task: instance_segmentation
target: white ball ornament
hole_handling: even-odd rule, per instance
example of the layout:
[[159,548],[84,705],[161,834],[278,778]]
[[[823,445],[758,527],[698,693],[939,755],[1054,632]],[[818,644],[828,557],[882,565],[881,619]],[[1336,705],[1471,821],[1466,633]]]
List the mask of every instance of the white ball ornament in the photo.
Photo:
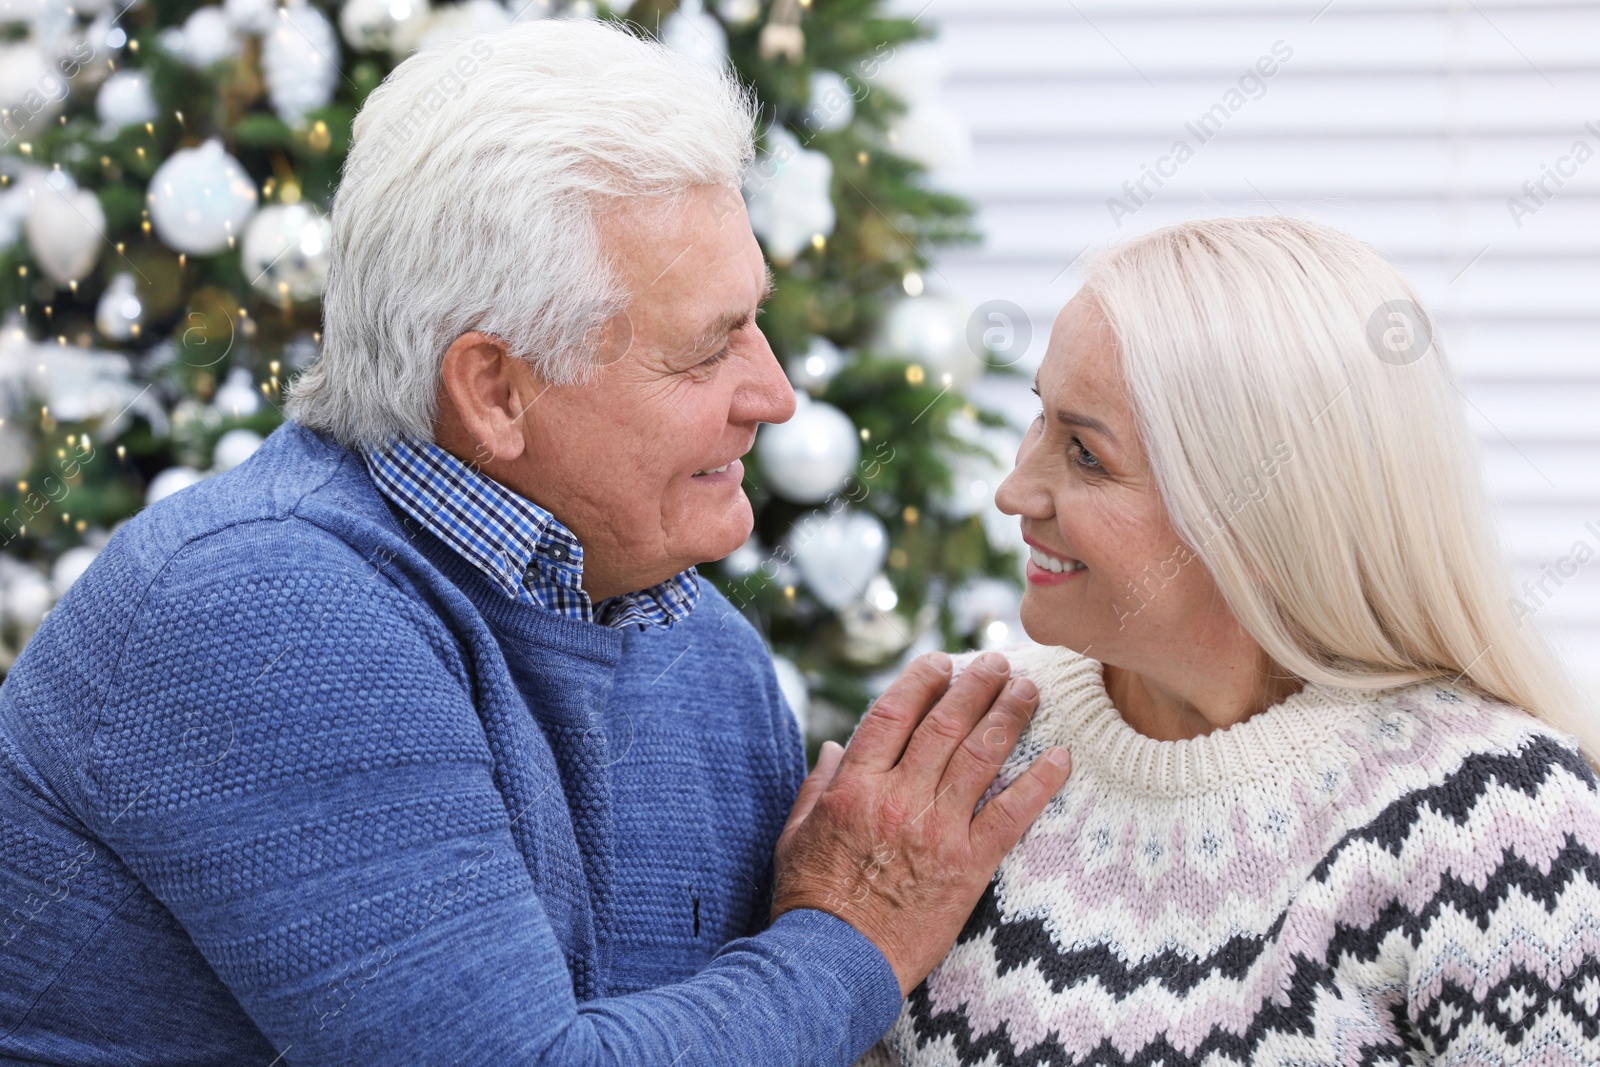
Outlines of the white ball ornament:
[[135,70],[120,70],[108,76],[96,95],[96,111],[101,123],[101,136],[110,136],[126,126],[143,124],[154,120],[158,113],[152,96],[149,78],[144,72]]
[[[993,622],[999,621],[1009,629],[1012,622],[1020,618],[1021,593],[1014,584],[1003,579],[987,576],[981,576],[969,580],[952,593],[948,601],[955,633],[965,635],[982,632]],[[1016,625],[1017,639],[1021,639],[1020,623]]]
[[34,186],[24,228],[33,257],[45,274],[59,286],[66,286],[87,276],[95,267],[104,245],[106,220],[98,198],[89,190],[80,190],[63,172],[55,171]]
[[903,613],[879,606],[884,602],[894,604],[897,598],[886,575],[878,574],[867,584],[864,597],[839,612],[839,619],[844,637],[843,653],[846,659],[863,666],[878,664],[904,650],[911,642],[914,625]]
[[198,255],[212,255],[228,247],[230,238],[238,238],[256,207],[259,192],[240,163],[225,151],[219,139],[213,138],[198,147],[177,151],[153,174],[147,195],[152,224],[161,240],[178,251]]
[[271,0],[224,0],[223,11],[230,25],[239,33],[262,34],[270,30],[275,23],[277,5]]
[[499,0],[466,0],[434,9],[427,23],[427,30],[420,36],[418,48],[430,48],[459,36],[497,31],[511,24],[513,16]]
[[99,553],[98,549],[85,545],[80,545],[67,550],[58,557],[52,567],[51,580],[57,592],[63,595],[88,568]]
[[392,38],[393,21],[389,13],[390,7],[388,0],[346,0],[339,9],[338,22],[339,30],[347,45],[355,50],[375,52],[387,49]]
[[802,673],[792,661],[780,655],[772,655],[772,660],[780,691],[795,717],[802,737],[806,735],[807,723],[810,704],[809,687]]
[[669,17],[661,28],[660,40],[670,49],[714,70],[723,70],[727,61],[727,45],[726,34],[719,22],[704,10],[700,0],[681,0],[676,12]]
[[0,189],[0,250],[8,247],[20,237],[38,184],[43,178],[43,168],[27,166],[6,171],[11,179],[5,187]]
[[146,506],[151,505],[203,480],[207,476],[202,472],[189,466],[173,466],[163,470],[152,478],[146,490]]
[[218,473],[233,469],[249,458],[265,441],[260,434],[246,428],[236,428],[225,433],[217,441],[213,451],[213,470]]
[[847,415],[830,404],[804,399],[799,401],[795,415],[786,423],[762,425],[758,433],[756,449],[768,486],[779,496],[798,503],[819,503],[844,485],[854,469],[859,458],[860,442],[858,431]]
[[98,301],[96,313],[96,325],[102,335],[113,341],[127,341],[134,337],[143,321],[143,308],[137,294],[136,284],[132,274],[124,272],[116,275],[108,285]]
[[221,415],[242,418],[252,415],[260,408],[261,396],[254,383],[252,373],[246,367],[236,366],[231,369],[213,397],[213,409]]
[[849,85],[841,75],[834,71],[824,69],[813,72],[810,81],[809,101],[802,118],[807,129],[825,132],[836,131],[848,127],[854,118],[855,100]]
[[731,579],[745,578],[755,573],[762,565],[764,554],[758,538],[753,532],[742,545],[720,561],[722,572]]
[[30,633],[36,629],[55,602],[55,592],[46,577],[31,566],[21,565],[11,572],[5,582],[0,598],[3,603],[3,615],[23,633]]
[[245,276],[257,290],[280,302],[310,300],[320,295],[327,275],[332,228],[326,216],[305,203],[270,205],[257,212],[246,229],[241,251],[241,264]]
[[283,121],[293,126],[309,111],[325,106],[333,99],[339,76],[337,39],[331,24],[318,8],[304,2],[278,9],[276,22],[263,38],[261,65],[272,107]]
[[220,61],[233,58],[240,53],[242,43],[220,6],[208,5],[197,8],[186,20],[178,36],[173,39],[179,46],[177,50],[186,63],[195,68],[202,69]]
[[885,353],[923,366],[932,385],[941,386],[945,384],[943,376],[949,374],[951,387],[960,390],[983,371],[983,362],[970,348],[966,335],[968,312],[961,303],[946,297],[925,295],[900,299],[890,309],[884,321],[879,342]]
[[32,134],[49,124],[62,109],[66,94],[66,84],[39,47],[28,40],[0,45],[0,109],[4,115],[4,131],[7,138]]
[[419,41],[431,20],[431,6],[428,0],[346,0],[339,12],[339,30],[350,47],[364,51],[407,50],[408,42]]
[[817,336],[812,339],[804,353],[790,359],[787,369],[787,374],[792,385],[813,397],[820,396],[843,366],[845,361],[843,353],[825,337]]
[[[80,46],[85,46],[112,59],[128,42],[126,30],[114,20],[111,13],[107,12],[96,15],[83,32]],[[109,64],[95,64],[80,73],[78,78],[88,78],[87,84],[93,85],[98,80],[102,81],[111,73]]]
[[879,573],[887,556],[889,540],[883,524],[870,513],[844,508],[834,513],[819,509],[801,517],[788,537],[789,551],[802,578],[817,600],[832,610],[838,611],[861,599],[872,581]]

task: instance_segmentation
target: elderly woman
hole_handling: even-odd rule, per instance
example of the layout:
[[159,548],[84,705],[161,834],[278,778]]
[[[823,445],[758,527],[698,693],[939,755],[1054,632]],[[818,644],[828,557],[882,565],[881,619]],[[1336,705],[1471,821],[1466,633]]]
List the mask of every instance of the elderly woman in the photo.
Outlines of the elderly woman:
[[888,1037],[864,1062],[903,1064],[1600,1064],[1600,803],[1590,765],[1597,734],[1534,628],[1519,626],[1450,375],[1409,286],[1367,246],[1326,227],[1280,217],[1194,222],[1153,233],[1103,255],[1058,318],[1035,386],[1043,407],[996,499],[1031,544],[1022,621],[1037,645],[1009,652],[1014,670],[1039,684],[1041,707],[1011,759],[1021,762],[1048,745],[1071,746],[1075,773],[1001,866],[949,956],[912,993]]

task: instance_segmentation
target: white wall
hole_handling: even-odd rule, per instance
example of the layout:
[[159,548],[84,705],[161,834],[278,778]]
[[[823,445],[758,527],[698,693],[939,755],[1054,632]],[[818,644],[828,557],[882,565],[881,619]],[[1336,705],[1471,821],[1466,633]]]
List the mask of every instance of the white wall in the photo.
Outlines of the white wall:
[[[1028,363],[1041,357],[1053,315],[1078,286],[1073,260],[1086,247],[1183,218],[1279,210],[1335,224],[1376,245],[1413,279],[1434,316],[1466,397],[1517,578],[1536,578],[1581,540],[1600,554],[1600,2],[1421,2],[1238,0],[1226,5],[1174,0],[903,0],[896,8],[935,23],[950,68],[943,95],[973,130],[973,161],[939,182],[977,202],[984,246],[942,254],[928,280],[974,302],[1005,297],[1027,309],[1037,328]],[[1600,558],[1557,587],[1534,617],[1600,698]],[[1293,57],[1203,145],[1186,128],[1280,40]],[[1181,138],[1197,153],[1119,228],[1106,203]],[[1597,153],[1540,207],[1521,188],[1569,153],[1578,140]],[[1515,195],[1537,210],[1516,224],[1506,202]]]

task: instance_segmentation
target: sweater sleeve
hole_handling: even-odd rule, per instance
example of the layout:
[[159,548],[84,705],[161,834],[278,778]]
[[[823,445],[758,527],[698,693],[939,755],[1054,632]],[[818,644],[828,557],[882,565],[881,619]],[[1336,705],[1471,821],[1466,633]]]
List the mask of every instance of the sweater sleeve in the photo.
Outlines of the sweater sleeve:
[[1405,1010],[1428,1063],[1456,1067],[1480,1064],[1600,1064],[1600,785],[1570,740],[1540,730],[1520,752],[1471,755],[1451,778],[1416,804],[1410,837],[1402,847],[1406,889],[1394,906],[1405,910],[1403,927],[1415,930]]
[[565,955],[514,839],[459,644],[441,621],[343,542],[309,525],[290,538],[245,524],[191,542],[166,566],[138,608],[95,733],[84,785],[96,831],[177,918],[208,963],[289,1064],[438,1063],[761,1065],[849,1064],[891,1024],[900,1007],[899,983],[879,950],[853,927],[818,910],[791,911],[762,933],[730,942],[691,980],[612,999],[577,1003]]

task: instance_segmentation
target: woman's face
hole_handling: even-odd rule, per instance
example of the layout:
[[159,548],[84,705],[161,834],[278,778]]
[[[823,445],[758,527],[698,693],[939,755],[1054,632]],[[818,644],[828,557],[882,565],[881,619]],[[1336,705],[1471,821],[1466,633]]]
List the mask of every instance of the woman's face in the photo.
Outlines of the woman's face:
[[[1237,625],[1200,561],[1180,542],[1169,521],[1147,461],[1121,381],[1114,336],[1093,301],[1080,294],[1059,313],[1036,382],[1042,408],[1019,449],[1016,467],[997,490],[996,504],[1003,512],[1020,516],[1022,533],[1033,549],[1021,615],[1027,634],[1038,643],[1063,646],[1128,670],[1167,672],[1180,660],[1203,655],[1209,638],[1238,633]],[[1053,572],[1040,556],[1059,562],[1066,570]]]

